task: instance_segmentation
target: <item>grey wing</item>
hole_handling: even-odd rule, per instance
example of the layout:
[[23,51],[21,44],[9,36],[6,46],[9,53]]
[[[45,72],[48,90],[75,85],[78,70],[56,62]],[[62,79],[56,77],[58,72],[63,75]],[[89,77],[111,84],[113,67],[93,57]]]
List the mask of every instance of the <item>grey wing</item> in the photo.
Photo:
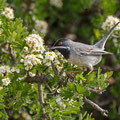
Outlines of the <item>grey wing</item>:
[[112,53],[102,50],[98,48],[96,48],[93,46],[87,46],[89,47],[84,46],[84,49],[80,48],[74,48],[74,49],[76,53],[77,54],[81,56],[84,55],[101,55],[112,54]]

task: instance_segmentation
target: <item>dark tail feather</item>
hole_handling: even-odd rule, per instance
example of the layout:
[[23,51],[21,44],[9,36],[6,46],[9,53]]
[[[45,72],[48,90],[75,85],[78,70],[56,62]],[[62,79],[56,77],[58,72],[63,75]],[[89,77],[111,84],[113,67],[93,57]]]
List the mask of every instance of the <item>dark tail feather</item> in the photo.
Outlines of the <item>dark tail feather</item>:
[[102,49],[103,51],[104,49],[104,47],[107,40],[111,34],[114,30],[115,28],[120,22],[117,23],[117,24],[113,26],[109,32],[105,35],[103,39],[100,40],[100,41],[95,44],[96,47],[97,45],[97,47]]

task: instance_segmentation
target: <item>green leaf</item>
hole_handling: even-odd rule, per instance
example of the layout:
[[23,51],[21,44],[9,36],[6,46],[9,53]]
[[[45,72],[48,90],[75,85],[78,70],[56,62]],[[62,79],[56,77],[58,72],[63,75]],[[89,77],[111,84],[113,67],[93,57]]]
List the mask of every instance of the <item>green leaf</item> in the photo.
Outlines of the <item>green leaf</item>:
[[113,13],[113,16],[116,12],[118,8],[118,5],[117,0],[109,0],[111,1],[107,0],[102,0],[100,7],[102,9],[106,15],[112,15]]
[[87,90],[86,89],[83,85],[79,84],[77,84],[76,87],[78,93],[85,93]]
[[75,90],[75,85],[73,83],[69,82],[67,84],[70,90],[76,91]]
[[79,107],[73,107],[69,109],[67,109],[63,112],[61,113],[66,114],[77,114],[80,109]]
[[6,0],[0,0],[0,13],[2,9],[5,8],[6,4]]

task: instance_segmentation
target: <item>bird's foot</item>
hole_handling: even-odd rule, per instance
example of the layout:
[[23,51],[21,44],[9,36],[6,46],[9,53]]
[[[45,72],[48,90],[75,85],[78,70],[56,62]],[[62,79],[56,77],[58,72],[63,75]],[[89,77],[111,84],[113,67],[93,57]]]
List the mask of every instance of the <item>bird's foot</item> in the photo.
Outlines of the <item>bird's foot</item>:
[[92,70],[88,72],[88,76],[92,71],[94,70]]
[[75,76],[73,72],[72,71],[68,71],[70,72],[67,72],[67,76],[72,79],[73,78],[75,78]]

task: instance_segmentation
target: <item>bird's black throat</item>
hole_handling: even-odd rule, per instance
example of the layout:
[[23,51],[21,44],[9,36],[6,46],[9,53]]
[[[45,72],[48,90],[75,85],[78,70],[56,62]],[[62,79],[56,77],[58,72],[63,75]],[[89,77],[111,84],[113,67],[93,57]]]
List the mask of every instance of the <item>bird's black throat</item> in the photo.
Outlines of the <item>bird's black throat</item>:
[[70,54],[70,50],[67,46],[66,48],[57,48],[58,51],[63,55],[65,59],[69,59]]

